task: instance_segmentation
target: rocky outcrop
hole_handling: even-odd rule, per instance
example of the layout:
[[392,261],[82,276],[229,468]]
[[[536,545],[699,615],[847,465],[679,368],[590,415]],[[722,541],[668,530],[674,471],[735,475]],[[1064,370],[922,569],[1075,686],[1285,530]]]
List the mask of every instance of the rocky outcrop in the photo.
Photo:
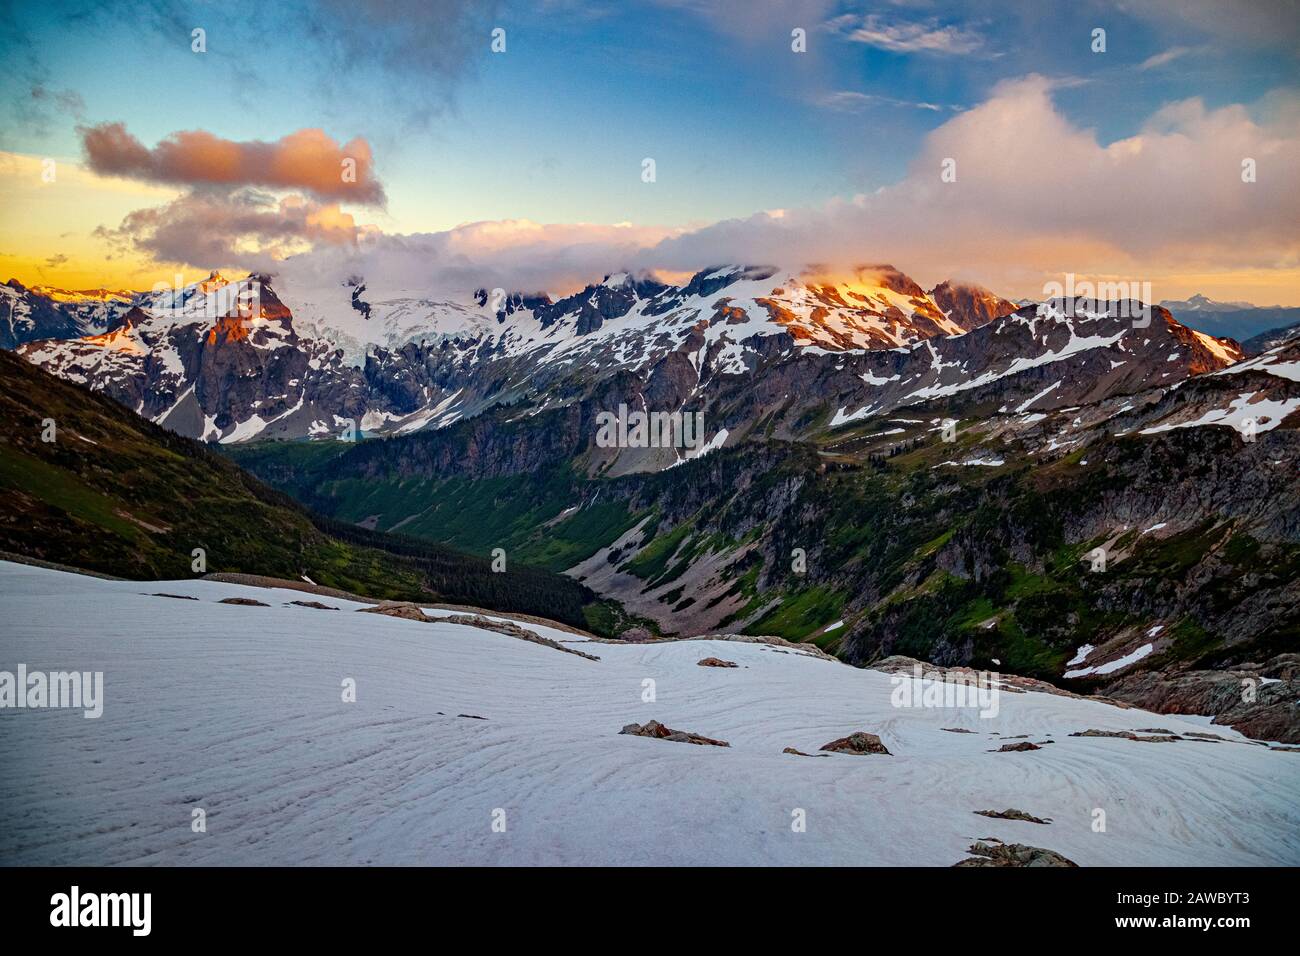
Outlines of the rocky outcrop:
[[1095,737],[1125,739],[1142,742],[1174,742],[1182,739],[1177,735],[1165,733],[1149,736],[1140,736],[1137,732],[1129,731],[1105,731],[1093,729],[1071,733],[1070,737]]
[[841,753],[853,755],[873,755],[877,754],[890,755],[890,751],[885,747],[877,735],[865,732],[855,732],[847,736],[834,740],[822,746],[819,750],[835,753]]
[[978,286],[950,281],[945,281],[930,291],[929,296],[944,314],[964,330],[968,331],[1000,317],[1017,311],[1017,305]]
[[979,841],[969,847],[968,851],[972,856],[955,864],[956,867],[1077,867],[1077,864],[1054,851],[1042,848],[1019,844],[1002,844],[989,841]]
[[490,618],[475,614],[454,614],[442,616],[429,615],[426,619],[430,621],[463,625],[481,630],[491,631],[548,647],[593,661],[600,661],[599,657],[567,646],[557,641],[542,636],[533,631],[506,620]]
[[359,613],[367,613],[378,614],[402,619],[428,623],[430,619],[417,604],[406,602],[397,602],[385,601],[375,606],[357,609]]
[[593,661],[600,661],[599,657],[568,647],[557,641],[542,636],[511,621],[491,618],[478,614],[461,614],[431,615],[415,603],[385,601],[375,606],[358,609],[360,613],[372,613],[425,623],[444,623],[461,625],[481,630],[490,631],[544,646]]
[[1300,702],[1300,655],[1292,653],[1277,656],[1265,664],[1222,670],[1145,671],[1125,676],[1106,685],[1102,691],[1109,696],[1134,702],[1144,709],[1160,713],[1188,713],[1212,715],[1216,724],[1229,726],[1254,739],[1300,744],[1300,722],[1295,718]]
[[657,721],[652,720],[643,725],[632,723],[624,726],[620,732],[621,735],[632,735],[678,742],[683,742],[698,745],[729,747],[729,743],[694,733],[670,729]]
[[698,666],[722,668],[737,668],[739,664],[714,657],[707,657],[697,662]]

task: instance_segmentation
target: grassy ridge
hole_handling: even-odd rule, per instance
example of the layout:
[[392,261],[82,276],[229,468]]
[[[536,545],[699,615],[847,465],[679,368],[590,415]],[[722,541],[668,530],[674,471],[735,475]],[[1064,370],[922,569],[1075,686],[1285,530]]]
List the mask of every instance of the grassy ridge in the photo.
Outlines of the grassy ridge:
[[0,412],[8,426],[0,435],[0,550],[132,579],[192,578],[193,549],[203,549],[207,572],[230,571],[297,579],[305,574],[317,583],[375,597],[446,601],[542,615],[581,627],[585,622],[584,607],[594,595],[568,578],[512,563],[509,571],[494,574],[488,561],[420,540],[368,531],[316,515],[201,444],[158,427],[108,399],[52,376],[7,352],[0,352]]

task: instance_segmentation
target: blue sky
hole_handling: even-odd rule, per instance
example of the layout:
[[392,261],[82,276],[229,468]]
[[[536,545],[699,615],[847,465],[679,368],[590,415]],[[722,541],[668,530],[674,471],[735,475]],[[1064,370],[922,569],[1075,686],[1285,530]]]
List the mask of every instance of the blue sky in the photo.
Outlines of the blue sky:
[[[775,209],[801,209],[895,188],[906,181],[930,142],[963,115],[975,115],[1004,84],[1040,76],[1061,119],[1102,146],[1137,135],[1166,104],[1196,99],[1210,112],[1239,103],[1258,123],[1296,91],[1300,27],[1290,0],[1083,0],[1059,1],[903,0],[866,4],[816,0],[658,0],[642,3],[582,2],[468,3],[463,0],[290,0],[280,3],[60,0],[8,9],[9,28],[0,40],[0,151],[13,156],[81,161],[83,127],[119,122],[147,148],[182,130],[203,130],[234,142],[274,141],[302,129],[321,129],[339,144],[359,136],[369,143],[388,203],[351,209],[357,220],[389,234],[429,233],[484,219],[694,228]],[[11,188],[0,247],[20,233],[21,191]],[[657,165],[653,189],[641,181],[641,161],[650,156]],[[791,29],[807,30],[807,53],[791,52]],[[191,52],[192,28],[207,30],[207,53]],[[1289,250],[1276,251],[1264,266],[1293,268]],[[506,30],[506,53],[491,53],[491,30]],[[1092,52],[1094,28],[1106,30],[1106,52]],[[85,235],[118,222],[85,222]],[[1016,130],[989,130],[1014,144]],[[96,214],[117,213],[107,201]]]
[[[699,4],[515,4],[469,15],[462,32],[466,49],[450,79],[421,70],[417,55],[401,70],[337,72],[327,36],[315,35],[292,10],[268,19],[257,4],[192,5],[174,21],[142,23],[128,15],[81,16],[79,6],[58,3],[13,11],[17,23],[39,52],[43,86],[81,96],[85,122],[121,120],[146,144],[179,129],[202,128],[233,139],[274,139],[303,126],[320,126],[341,140],[360,135],[370,140],[391,199],[389,225],[404,231],[435,230],[468,220],[524,217],[541,221],[644,222],[677,226],[870,191],[900,179],[926,131],[983,99],[1002,78],[1036,72],[1078,83],[1056,97],[1062,110],[1105,142],[1129,135],[1163,102],[1199,95],[1210,105],[1252,101],[1295,75],[1295,52],[1248,36],[1230,41],[1178,16],[1129,16],[1119,4],[1086,3],[814,4],[757,19],[740,12],[759,4]],[[30,99],[30,74],[20,69],[4,74],[4,149],[38,155],[77,156],[76,118],[58,114],[41,124],[22,121],[12,105]],[[956,51],[893,49],[851,38],[854,26],[868,19],[879,30],[951,30]],[[208,30],[208,54],[190,52],[189,21]],[[640,160],[656,159],[659,189],[642,189]],[[1146,59],[1179,48],[1188,50],[1164,66],[1137,70]],[[808,30],[808,53],[792,54],[790,28]],[[491,54],[489,30],[506,29],[507,53]],[[365,18],[339,15],[335,29],[371,29]],[[1090,50],[1094,26],[1108,30],[1104,55]]]

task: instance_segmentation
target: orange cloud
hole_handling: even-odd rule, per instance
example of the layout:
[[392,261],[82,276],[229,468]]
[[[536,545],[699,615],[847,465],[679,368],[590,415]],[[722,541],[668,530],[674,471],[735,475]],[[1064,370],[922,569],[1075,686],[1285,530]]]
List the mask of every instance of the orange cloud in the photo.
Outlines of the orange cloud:
[[89,167],[97,173],[152,182],[186,185],[249,186],[306,190],[321,198],[367,204],[382,204],[387,200],[382,185],[376,177],[371,149],[367,141],[359,136],[341,145],[320,129],[308,128],[293,132],[272,143],[259,141],[235,142],[202,130],[175,132],[150,149],[118,122],[78,128]]

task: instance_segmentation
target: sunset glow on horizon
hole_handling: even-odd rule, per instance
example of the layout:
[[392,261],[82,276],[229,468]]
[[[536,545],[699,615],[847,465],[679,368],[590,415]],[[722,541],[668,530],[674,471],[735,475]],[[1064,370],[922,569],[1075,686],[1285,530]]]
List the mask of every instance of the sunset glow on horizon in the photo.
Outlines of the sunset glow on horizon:
[[[1147,280],[1161,299],[1209,298],[1300,306],[1300,113],[1295,24],[1282,5],[1256,4],[1249,15],[1103,4],[1097,12],[1012,4],[996,13],[962,1],[878,16],[832,2],[796,2],[784,17],[724,1],[704,12],[672,2],[617,16],[574,1],[546,14],[528,6],[457,5],[455,16],[395,18],[366,3],[347,17],[292,3],[255,24],[201,5],[173,4],[167,17],[74,2],[15,12],[15,28],[0,48],[25,67],[6,73],[0,160],[0,274],[33,286],[136,289],[212,271],[275,271],[290,257],[363,255],[376,242],[427,251],[431,276],[451,263],[524,290],[561,294],[623,268],[679,280],[717,261],[751,262],[846,275],[863,263],[888,262],[927,286],[952,278],[980,283],[1006,297],[1032,297],[1061,274]],[[1101,54],[1065,38],[1094,29],[1093,20],[1105,23],[1110,46]],[[999,17],[1042,40],[1006,47]],[[356,35],[371,35],[375,56],[356,60]],[[806,51],[793,51],[792,27],[805,30]],[[950,158],[959,174],[945,182],[939,168]]]

